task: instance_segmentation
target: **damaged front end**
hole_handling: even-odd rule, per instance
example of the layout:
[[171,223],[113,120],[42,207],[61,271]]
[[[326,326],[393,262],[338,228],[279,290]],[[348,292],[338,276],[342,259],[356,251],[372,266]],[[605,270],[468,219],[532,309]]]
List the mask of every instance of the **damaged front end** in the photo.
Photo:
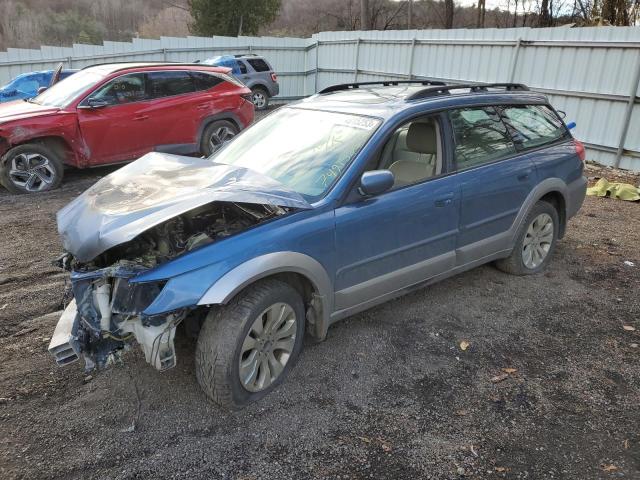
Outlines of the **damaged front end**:
[[[174,340],[177,326],[187,318],[198,317],[197,304],[160,313],[146,314],[147,309],[163,291],[169,279],[156,281],[136,281],[137,277],[194,250],[202,248],[299,208],[308,208],[306,202],[294,192],[284,191],[270,179],[263,179],[255,172],[212,163],[208,160],[151,154],[107,176],[59,212],[58,225],[66,252],[56,263],[70,273],[73,300],[63,314],[52,337],[49,350],[59,365],[66,365],[82,357],[87,371],[108,366],[119,361],[121,354],[136,340],[144,352],[146,361],[160,371],[176,366]],[[260,182],[265,184],[264,191],[257,188]]]
[[87,371],[108,366],[118,360],[134,338],[144,351],[146,361],[159,370],[165,370],[176,365],[174,342],[176,328],[192,311],[191,307],[159,315],[145,315],[144,312],[160,293],[166,282],[133,283],[129,281],[139,274],[190,251],[230,236],[262,222],[287,213],[288,209],[276,206],[215,202],[182,214],[144,232],[130,241],[107,250],[89,262],[80,262],[70,253],[64,254],[56,263],[71,272],[71,288],[74,300],[67,308],[52,339],[49,349],[59,365],[65,365],[83,356]]
[[140,344],[145,354],[146,361],[160,371],[175,366],[176,359],[174,345],[175,327],[186,317],[187,311],[172,312],[166,315],[146,316],[142,313],[158,294],[162,288],[162,284],[130,284],[128,280],[141,271],[141,266],[127,262],[120,262],[108,268],[85,272],[72,271],[71,282],[74,298],[65,311],[52,338],[49,350],[54,356],[58,364],[65,365],[82,356],[85,362],[85,370],[90,371],[97,367],[103,368],[119,360],[120,355],[135,338]]

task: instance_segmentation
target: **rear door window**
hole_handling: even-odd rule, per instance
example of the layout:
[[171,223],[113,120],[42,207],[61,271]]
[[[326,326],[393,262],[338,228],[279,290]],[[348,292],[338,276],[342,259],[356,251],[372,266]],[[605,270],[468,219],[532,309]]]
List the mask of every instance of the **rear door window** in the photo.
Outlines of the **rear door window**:
[[148,73],[149,91],[151,98],[160,98],[185,94],[190,93],[195,91],[195,84],[193,78],[185,71],[157,71]]
[[460,170],[500,160],[516,153],[516,148],[504,124],[495,108],[491,107],[475,107],[449,111],[449,116],[454,132],[456,168]]
[[247,61],[256,72],[261,72],[270,71],[270,68],[268,64],[262,59],[247,59]]
[[568,132],[561,119],[548,107],[544,105],[519,105],[503,107],[502,110],[503,118],[517,146],[523,149],[535,148],[547,144],[553,143],[558,140],[568,137]]

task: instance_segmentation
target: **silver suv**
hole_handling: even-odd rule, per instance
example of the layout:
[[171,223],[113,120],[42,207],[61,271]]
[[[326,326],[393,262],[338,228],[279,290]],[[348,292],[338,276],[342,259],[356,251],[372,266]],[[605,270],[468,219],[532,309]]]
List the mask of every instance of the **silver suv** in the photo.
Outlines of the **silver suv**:
[[240,55],[227,55],[215,57],[202,61],[202,64],[227,67],[232,69],[232,74],[252,90],[252,100],[255,106],[256,110],[263,110],[267,108],[271,97],[278,95],[279,91],[279,85],[277,81],[277,76],[272,67],[264,57],[253,54],[244,54]]

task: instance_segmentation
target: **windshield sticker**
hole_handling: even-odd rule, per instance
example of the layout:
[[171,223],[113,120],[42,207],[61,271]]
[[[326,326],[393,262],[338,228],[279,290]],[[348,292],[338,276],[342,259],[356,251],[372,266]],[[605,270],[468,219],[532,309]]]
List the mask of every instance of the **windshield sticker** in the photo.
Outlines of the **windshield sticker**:
[[350,116],[336,122],[335,126],[343,126],[365,130],[372,130],[377,127],[379,121],[375,119],[364,117]]

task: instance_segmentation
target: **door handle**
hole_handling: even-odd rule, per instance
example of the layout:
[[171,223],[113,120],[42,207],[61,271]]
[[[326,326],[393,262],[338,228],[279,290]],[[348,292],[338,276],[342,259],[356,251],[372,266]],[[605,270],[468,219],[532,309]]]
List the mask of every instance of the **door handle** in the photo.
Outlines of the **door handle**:
[[453,202],[453,198],[454,197],[450,196],[449,197],[445,197],[437,199],[436,199],[434,203],[436,207],[444,207],[452,204]]
[[135,116],[133,120],[137,121],[141,121],[149,119],[149,116],[145,115],[141,115],[139,116]]
[[206,110],[210,108],[210,105],[208,104],[199,104],[201,105],[197,105],[196,109],[199,110]]
[[525,181],[530,178],[529,177],[531,172],[531,170],[528,170],[518,175],[517,178],[520,181]]

